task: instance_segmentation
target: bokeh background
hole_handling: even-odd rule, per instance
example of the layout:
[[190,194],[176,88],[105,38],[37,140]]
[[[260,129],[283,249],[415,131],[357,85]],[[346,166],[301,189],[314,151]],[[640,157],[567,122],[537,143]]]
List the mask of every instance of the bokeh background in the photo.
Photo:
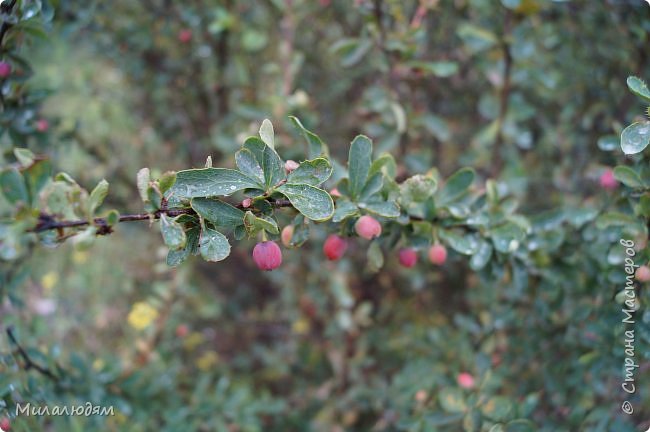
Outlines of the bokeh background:
[[[3,325],[13,324],[37,357],[75,371],[64,387],[9,366],[0,371],[0,384],[30,400],[62,405],[84,402],[115,406],[115,417],[16,418],[12,430],[92,431],[490,431],[633,431],[650,417],[648,385],[638,384],[633,418],[620,413],[623,348],[620,308],[614,298],[622,267],[615,247],[621,232],[579,231],[559,240],[550,271],[556,278],[539,278],[501,262],[480,273],[469,271],[467,260],[452,252],[446,266],[436,269],[425,260],[409,271],[398,266],[395,252],[378,273],[367,268],[364,242],[355,242],[344,260],[331,264],[320,251],[328,227],[315,230],[304,248],[284,251],[285,264],[276,272],[258,272],[250,258],[253,242],[237,242],[227,262],[214,264],[195,258],[176,269],[167,268],[160,233],[145,223],[120,224],[115,233],[82,252],[70,244],[36,251],[31,259],[12,269],[24,276],[10,287],[0,311]],[[256,133],[263,118],[273,119],[278,150],[285,158],[304,159],[304,149],[286,116],[293,114],[328,143],[333,158],[344,164],[351,139],[360,132],[374,139],[376,153],[391,152],[398,162],[398,178],[426,172],[433,166],[445,177],[463,166],[474,166],[481,180],[499,178],[522,213],[535,217],[557,207],[610,206],[613,198],[598,186],[599,174],[622,159],[617,134],[645,108],[625,88],[627,75],[649,76],[650,7],[643,1],[449,0],[305,0],[71,1],[53,1],[55,19],[23,51],[35,70],[28,86],[51,91],[38,114],[49,121],[49,132],[29,138],[63,170],[89,189],[104,177],[112,183],[106,206],[128,213],[142,212],[134,175],[143,166],[157,173],[202,166],[210,154],[216,166],[234,166],[234,154],[246,136]],[[638,383],[649,383],[648,315],[639,314]],[[474,386],[462,386],[457,379],[462,372],[475,378]],[[536,255],[540,268],[551,263],[546,252]],[[495,429],[514,419],[529,419],[506,429]]]

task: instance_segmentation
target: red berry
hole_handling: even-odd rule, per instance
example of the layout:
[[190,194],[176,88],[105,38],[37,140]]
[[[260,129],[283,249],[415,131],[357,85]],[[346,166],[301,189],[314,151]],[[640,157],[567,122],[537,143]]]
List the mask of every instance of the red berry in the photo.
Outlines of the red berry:
[[250,207],[252,203],[252,199],[251,198],[247,198],[243,200],[242,203],[241,202],[243,208],[248,208]]
[[184,29],[179,32],[178,36],[178,40],[183,43],[188,43],[191,41],[192,37],[192,31],[188,29]]
[[600,186],[606,190],[613,190],[618,187],[618,183],[614,176],[613,170],[609,169],[603,172],[599,179]]
[[285,162],[285,166],[284,166],[287,173],[291,172],[299,167],[299,164],[296,162],[292,160],[288,160]]
[[475,384],[475,380],[473,376],[471,374],[467,373],[460,373],[457,377],[457,381],[460,387],[467,389],[469,389],[473,388]]
[[407,268],[414,267],[417,262],[417,253],[414,249],[410,248],[404,248],[399,251],[399,261],[401,265]]
[[36,129],[37,131],[42,133],[46,132],[49,128],[49,122],[45,119],[39,119],[36,123]]
[[639,267],[636,271],[635,275],[637,280],[641,282],[646,282],[650,281],[650,267],[649,267],[645,265]]
[[6,432],[9,432],[11,428],[11,424],[9,419],[5,417],[5,418],[0,419],[0,429]]
[[323,246],[323,251],[328,259],[334,261],[340,259],[345,253],[347,249],[348,245],[347,240],[335,234],[330,234],[327,238]]
[[185,324],[179,324],[177,327],[175,332],[177,337],[182,338],[184,338],[189,332],[189,327]]
[[365,216],[360,217],[355,224],[355,229],[358,235],[363,238],[370,240],[381,235],[382,229],[381,224],[377,220],[372,217],[368,215],[363,215]]
[[10,64],[6,62],[2,61],[1,63],[0,61],[0,78],[5,78],[9,76],[11,74],[12,68]]
[[445,247],[439,244],[435,244],[428,250],[428,255],[431,262],[436,265],[441,265],[445,263],[447,258],[447,251]]
[[341,195],[341,194],[337,188],[334,188],[329,191],[330,195],[336,197],[340,197]]
[[253,258],[256,264],[261,270],[268,271],[274,270],[280,266],[282,262],[282,253],[280,248],[274,241],[265,241],[259,243],[254,247],[253,254]]
[[283,229],[281,233],[281,240],[284,246],[287,247],[291,247],[291,241],[293,236],[294,230],[294,226],[292,225],[288,225],[283,228]]

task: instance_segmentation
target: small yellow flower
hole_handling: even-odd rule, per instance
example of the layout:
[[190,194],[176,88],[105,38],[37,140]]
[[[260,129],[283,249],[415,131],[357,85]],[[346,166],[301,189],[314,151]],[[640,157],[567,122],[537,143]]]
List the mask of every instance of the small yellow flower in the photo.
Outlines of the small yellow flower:
[[88,252],[75,250],[72,254],[72,259],[75,264],[84,264],[88,259]]
[[184,340],[183,344],[184,348],[190,351],[194,349],[202,343],[204,339],[202,334],[198,332],[193,332]]
[[158,314],[157,310],[147,303],[143,302],[138,302],[133,305],[127,319],[130,325],[137,330],[142,330],[147,327],[157,318]]
[[45,292],[49,294],[56,285],[59,279],[58,275],[56,272],[52,271],[47,273],[41,278],[41,284]]
[[207,371],[213,367],[218,363],[219,359],[218,355],[214,350],[206,352],[196,360],[197,367],[203,371]]
[[303,335],[309,332],[310,328],[310,324],[309,321],[303,318],[300,318],[292,323],[292,332],[295,334],[299,335]]

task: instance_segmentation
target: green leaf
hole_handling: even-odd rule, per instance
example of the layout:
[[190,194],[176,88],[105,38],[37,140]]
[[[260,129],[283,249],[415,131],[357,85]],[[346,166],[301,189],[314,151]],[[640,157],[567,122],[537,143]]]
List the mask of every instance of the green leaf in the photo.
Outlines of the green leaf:
[[596,220],[596,227],[602,230],[606,229],[610,227],[619,226],[625,226],[632,225],[640,223],[634,216],[618,212],[608,212],[600,215]]
[[103,178],[92,191],[89,197],[88,202],[88,217],[92,218],[95,214],[96,209],[101,206],[106,197],[108,193],[109,187],[109,183]]
[[220,261],[229,256],[231,248],[227,238],[219,231],[205,227],[201,232],[199,246],[200,244],[200,252],[202,257],[207,261],[215,262]]
[[272,149],[274,149],[274,131],[273,126],[270,120],[264,119],[259,130],[260,137],[265,144]]
[[236,164],[239,170],[248,176],[259,181],[259,186],[263,188],[265,183],[264,172],[260,163],[252,151],[247,148],[241,148],[235,155]]
[[454,388],[443,388],[440,392],[438,396],[440,404],[445,411],[453,413],[458,413],[467,411],[467,406],[464,399],[462,392],[458,389]]
[[614,170],[614,176],[616,180],[631,188],[639,188],[644,186],[644,183],[640,177],[638,173],[631,168],[626,166],[617,166]]
[[534,432],[538,430],[534,423],[528,420],[524,419],[518,419],[507,423],[504,432]]
[[608,135],[598,138],[597,145],[600,150],[607,151],[612,151],[618,148],[620,142],[619,138],[615,135]]
[[148,188],[150,180],[150,172],[149,168],[143,168],[138,171],[136,181],[138,190],[141,198],[143,202],[147,202],[148,200],[147,188]]
[[379,172],[369,177],[359,196],[359,201],[367,201],[371,200],[374,195],[381,191],[383,187],[384,181],[384,174]]
[[637,154],[643,151],[650,143],[650,122],[644,122],[636,122],[626,127],[621,134],[621,150],[627,155]]
[[117,225],[119,222],[120,215],[118,211],[114,209],[110,210],[106,217],[106,221],[108,225],[112,227],[113,226]]
[[518,225],[512,222],[508,222],[500,226],[491,230],[490,232],[495,249],[500,252],[505,253],[511,253],[518,249],[525,237],[525,231]]
[[37,160],[30,166],[24,170],[23,175],[27,183],[28,188],[32,203],[32,205],[36,206],[38,202],[39,194],[45,185],[50,181],[51,175],[51,162],[48,160]]
[[276,221],[270,217],[258,217],[254,215],[251,211],[246,211],[244,218],[244,224],[247,233],[249,237],[252,237],[262,230],[266,231],[272,234],[279,234],[279,229]]
[[431,74],[437,77],[448,77],[453,75],[457,73],[459,69],[457,62],[447,61],[428,62],[418,61],[408,62],[407,65],[414,69],[418,69],[429,74]]
[[205,168],[201,169],[191,169],[178,172],[176,182],[169,192],[169,196],[174,196],[178,198],[189,198],[219,196],[228,196],[240,190],[259,187],[256,181],[236,170],[221,168]]
[[251,151],[261,167],[262,164],[264,150],[267,146],[259,137],[251,136],[246,139],[242,147],[244,149]]
[[232,228],[244,224],[244,212],[237,208],[220,200],[207,198],[193,198],[190,203],[191,207],[202,217],[216,226]]
[[299,167],[290,173],[287,178],[287,183],[304,184],[308,184],[314,186],[318,186],[327,180],[330,176],[332,172],[332,167],[329,161],[324,158],[317,158],[312,160],[308,160],[300,163]]
[[383,267],[384,263],[384,256],[382,251],[377,241],[373,241],[368,248],[367,253],[367,258],[370,272],[377,272]]
[[16,158],[21,165],[21,166],[26,167],[32,165],[34,161],[35,156],[31,150],[24,148],[14,148],[13,152]]
[[164,194],[166,192],[175,184],[177,176],[176,177],[176,172],[172,171],[168,171],[163,174],[159,180],[159,187],[160,191]]
[[504,397],[498,396],[494,396],[486,401],[481,407],[481,410],[484,415],[489,418],[496,421],[506,421],[511,417],[514,407],[513,403],[508,399]]
[[187,237],[181,225],[165,214],[164,213],[160,215],[160,225],[164,243],[168,246],[170,250],[177,250],[181,249],[186,245]]
[[384,153],[372,162],[368,175],[372,176],[377,173],[381,172],[389,178],[393,179],[396,175],[397,170],[397,166],[393,156],[387,153]]
[[309,158],[315,158],[319,156],[327,156],[329,152],[326,145],[322,141],[319,136],[310,131],[303,126],[299,119],[293,116],[289,116],[290,120],[293,124],[302,134],[307,142],[308,146],[308,150]]
[[264,173],[265,182],[267,189],[276,186],[281,181],[285,179],[285,170],[282,162],[278,154],[273,148],[266,146],[263,152],[262,168]]
[[353,141],[350,148],[348,161],[349,177],[349,191],[350,195],[354,200],[358,197],[367,181],[371,164],[372,148],[372,141],[367,137],[359,134]]
[[479,244],[475,237],[471,235],[449,230],[440,229],[438,232],[441,240],[448,244],[451,248],[464,255],[474,255],[479,249]]
[[359,207],[377,215],[388,218],[397,218],[400,214],[400,209],[398,205],[393,201],[371,201],[369,202],[362,202],[358,204]]
[[645,82],[641,79],[635,76],[629,76],[627,79],[627,85],[631,92],[640,97],[646,102],[650,102],[650,91],[647,86]]
[[492,255],[493,249],[491,244],[487,241],[481,240],[479,243],[478,249],[475,253],[470,260],[470,268],[475,271],[479,271],[485,267],[489,261]]
[[339,199],[336,203],[336,208],[332,220],[336,223],[340,222],[345,219],[358,213],[357,205],[349,201]]
[[277,188],[277,191],[286,196],[294,207],[307,218],[316,221],[323,221],[329,219],[334,214],[334,205],[331,197],[326,191],[307,184],[285,184]]
[[189,229],[186,233],[187,239],[185,247],[183,249],[175,251],[171,250],[168,252],[166,261],[168,266],[175,267],[179,265],[183,262],[188,258],[190,254],[196,253],[198,249],[200,231],[200,227],[194,227]]
[[11,204],[16,204],[19,202],[29,203],[28,189],[24,178],[17,168],[11,167],[0,172],[0,186],[5,199]]
[[409,178],[400,185],[401,200],[406,203],[415,202],[424,202],[434,194],[437,188],[437,183],[434,178],[421,175],[416,175]]
[[469,168],[462,168],[455,173],[450,177],[448,179],[438,196],[437,205],[441,207],[448,205],[461,197],[466,193],[473,182],[475,178],[475,173],[473,169]]

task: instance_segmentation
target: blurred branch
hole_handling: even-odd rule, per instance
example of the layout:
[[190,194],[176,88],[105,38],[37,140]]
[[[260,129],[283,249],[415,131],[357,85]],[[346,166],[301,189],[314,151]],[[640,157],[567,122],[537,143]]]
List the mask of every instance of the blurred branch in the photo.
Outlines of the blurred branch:
[[[11,0],[0,5],[0,12],[3,14],[11,14],[12,10],[16,3],[16,0]],[[5,36],[7,32],[12,25],[5,20],[0,28],[0,48],[2,44]]]
[[40,365],[32,360],[24,348],[20,345],[15,336],[13,330],[13,326],[6,327],[6,332],[11,343],[11,344],[15,346],[19,355],[23,359],[24,365],[24,369],[27,370],[33,369],[37,371],[51,380],[57,382],[59,381],[59,378],[49,369]]
[[504,136],[503,135],[503,128],[507,113],[509,104],[509,99],[511,88],[512,57],[510,49],[510,45],[508,40],[511,29],[511,22],[512,16],[510,11],[506,8],[504,22],[504,34],[502,38],[502,48],[504,64],[502,79],[502,85],[499,97],[499,112],[497,122],[498,126],[493,149],[493,159],[494,163],[493,174],[496,175],[501,171],[503,164],[503,157],[502,153]]

